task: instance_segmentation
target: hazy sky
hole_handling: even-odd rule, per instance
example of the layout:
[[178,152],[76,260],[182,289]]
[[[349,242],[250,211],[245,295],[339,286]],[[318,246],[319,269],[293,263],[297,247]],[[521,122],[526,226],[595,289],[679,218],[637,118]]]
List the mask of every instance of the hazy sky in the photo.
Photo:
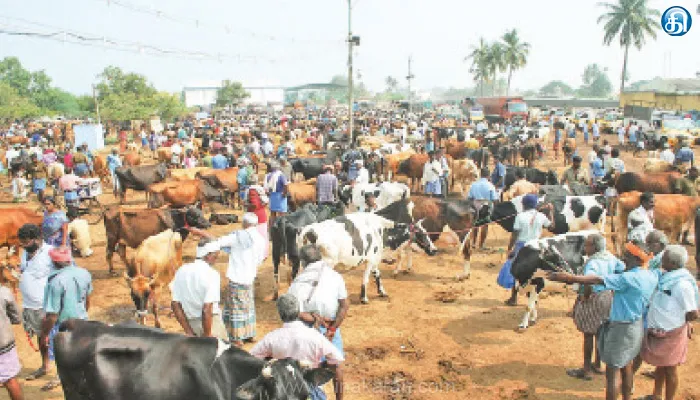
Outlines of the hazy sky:
[[[122,0],[128,3],[156,9],[181,19],[198,19],[199,26],[194,22],[177,22],[128,10],[103,0],[0,0],[0,29],[43,32],[67,30],[160,47],[241,56],[241,60],[201,61],[162,57],[82,46],[37,38],[13,37],[0,34],[0,57],[15,56],[30,70],[45,69],[57,85],[76,94],[88,92],[98,73],[107,65],[116,65],[126,70],[144,74],[161,90],[180,91],[183,86],[230,79],[239,80],[246,85],[291,85],[329,81],[333,75],[346,72],[347,46],[344,42],[347,32],[347,3],[343,0],[199,0]],[[532,47],[527,66],[513,76],[513,88],[538,88],[555,78],[577,86],[586,63],[596,62],[608,68],[611,80],[618,87],[623,53],[619,46],[602,46],[602,27],[595,22],[602,9],[595,0],[499,0],[477,1],[451,0],[353,0],[353,32],[361,37],[361,45],[356,51],[355,65],[370,90],[383,90],[385,77],[392,74],[405,84],[408,56],[413,55],[414,85],[420,89],[435,87],[462,87],[473,84],[464,57],[481,36],[489,40],[498,39],[507,29],[515,28]],[[695,22],[684,37],[672,37],[662,32],[641,51],[630,50],[629,72],[633,81],[655,77],[694,77],[700,66],[700,16],[696,12],[699,3],[688,0],[650,0],[650,5],[662,11],[673,5],[682,5],[692,13]]]

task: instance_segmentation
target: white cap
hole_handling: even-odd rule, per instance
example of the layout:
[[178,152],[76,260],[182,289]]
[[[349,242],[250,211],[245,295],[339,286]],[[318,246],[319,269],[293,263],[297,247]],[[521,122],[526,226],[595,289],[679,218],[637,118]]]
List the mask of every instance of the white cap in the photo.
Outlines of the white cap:
[[201,247],[197,247],[196,252],[196,258],[202,258],[206,256],[211,253],[217,252],[221,250],[220,246],[217,241],[213,241],[208,243]]
[[248,212],[243,215],[242,220],[245,223],[253,225],[257,225],[258,223],[258,218],[256,214]]

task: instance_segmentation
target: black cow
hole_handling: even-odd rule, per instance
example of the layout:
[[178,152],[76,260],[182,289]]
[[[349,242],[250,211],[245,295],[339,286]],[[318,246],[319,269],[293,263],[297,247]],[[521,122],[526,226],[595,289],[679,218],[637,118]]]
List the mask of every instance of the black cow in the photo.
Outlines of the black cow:
[[559,182],[556,172],[550,169],[550,170],[546,172],[533,168],[511,166],[506,168],[505,185],[504,191],[507,191],[513,183],[517,180],[516,175],[516,170],[523,170],[525,173],[525,179],[532,183],[543,185],[557,185]]
[[571,184],[559,185],[539,185],[539,194],[547,196],[583,196],[595,194],[594,193],[590,186],[577,183],[569,183]]
[[554,271],[561,269],[574,274],[580,274],[584,266],[583,249],[585,240],[591,235],[601,233],[596,230],[586,230],[527,242],[514,259],[511,266],[511,273],[516,281],[516,291],[527,289],[528,301],[527,309],[519,328],[526,329],[530,324],[534,324],[537,319],[537,304],[539,294],[544,287],[544,278],[533,278],[537,270]]
[[473,160],[479,169],[483,168],[489,165],[490,154],[488,148],[480,148],[478,149],[471,149],[466,151],[466,155],[468,159]]
[[307,204],[300,209],[293,212],[276,218],[270,230],[270,236],[272,244],[273,274],[274,272],[274,298],[277,298],[279,286],[279,266],[282,256],[286,255],[289,262],[292,268],[292,279],[296,276],[299,270],[300,262],[296,239],[298,234],[302,228],[310,224],[326,220],[343,214],[344,207],[340,204],[335,206]]
[[162,332],[154,329],[129,326],[110,326],[94,321],[68,320],[62,324],[55,338],[55,357],[58,372],[66,400],[86,400],[90,399],[111,400],[133,399],[188,400],[228,400],[237,399],[260,400],[298,400],[307,399],[311,388],[327,382],[333,377],[333,372],[327,368],[310,369],[291,359],[266,361],[256,358],[245,351],[213,338],[188,337],[181,335]]
[[115,171],[120,187],[120,198],[123,203],[125,201],[126,189],[131,189],[135,190],[146,191],[150,185],[164,181],[168,174],[167,166],[162,163],[161,164],[140,166],[122,167],[117,168]]

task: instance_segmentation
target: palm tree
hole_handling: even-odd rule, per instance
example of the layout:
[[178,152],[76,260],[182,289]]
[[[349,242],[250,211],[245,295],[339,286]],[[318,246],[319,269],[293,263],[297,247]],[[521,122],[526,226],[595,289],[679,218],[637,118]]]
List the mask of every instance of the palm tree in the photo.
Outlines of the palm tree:
[[465,62],[470,59],[472,63],[469,71],[473,76],[474,81],[479,82],[481,96],[483,96],[484,82],[489,80],[488,68],[487,64],[489,51],[490,47],[484,38],[480,37],[478,46],[472,46],[470,54],[465,58]]
[[506,67],[504,48],[500,43],[496,42],[488,46],[485,64],[488,78],[487,81],[492,82],[492,95],[495,95],[496,87],[497,75],[499,71],[504,71]]
[[527,42],[521,42],[516,29],[514,29],[505,33],[502,38],[505,63],[508,70],[508,74],[506,96],[508,96],[511,82],[512,72],[525,66],[531,45]]
[[395,91],[398,86],[398,82],[395,78],[391,76],[387,76],[385,80],[385,83],[387,87],[387,92],[392,93]]
[[654,39],[656,38],[656,30],[660,27],[658,22],[659,10],[647,8],[647,0],[617,0],[617,3],[599,3],[599,5],[604,7],[608,10],[598,18],[597,23],[604,22],[604,44],[609,46],[617,35],[619,38],[620,44],[624,49],[624,56],[621,80],[620,92],[624,91],[625,78],[627,67],[629,46],[633,45],[640,50],[645,43],[646,35]]

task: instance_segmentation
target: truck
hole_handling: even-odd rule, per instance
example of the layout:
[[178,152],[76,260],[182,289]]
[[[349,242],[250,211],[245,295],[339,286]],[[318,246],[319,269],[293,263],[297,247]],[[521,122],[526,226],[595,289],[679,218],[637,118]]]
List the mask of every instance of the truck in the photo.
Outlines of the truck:
[[483,106],[477,102],[474,98],[467,97],[460,102],[460,108],[465,116],[473,123],[484,120],[484,113]]
[[483,97],[476,99],[476,103],[480,104],[483,108],[485,118],[489,123],[509,121],[515,122],[528,119],[528,108],[522,97]]

